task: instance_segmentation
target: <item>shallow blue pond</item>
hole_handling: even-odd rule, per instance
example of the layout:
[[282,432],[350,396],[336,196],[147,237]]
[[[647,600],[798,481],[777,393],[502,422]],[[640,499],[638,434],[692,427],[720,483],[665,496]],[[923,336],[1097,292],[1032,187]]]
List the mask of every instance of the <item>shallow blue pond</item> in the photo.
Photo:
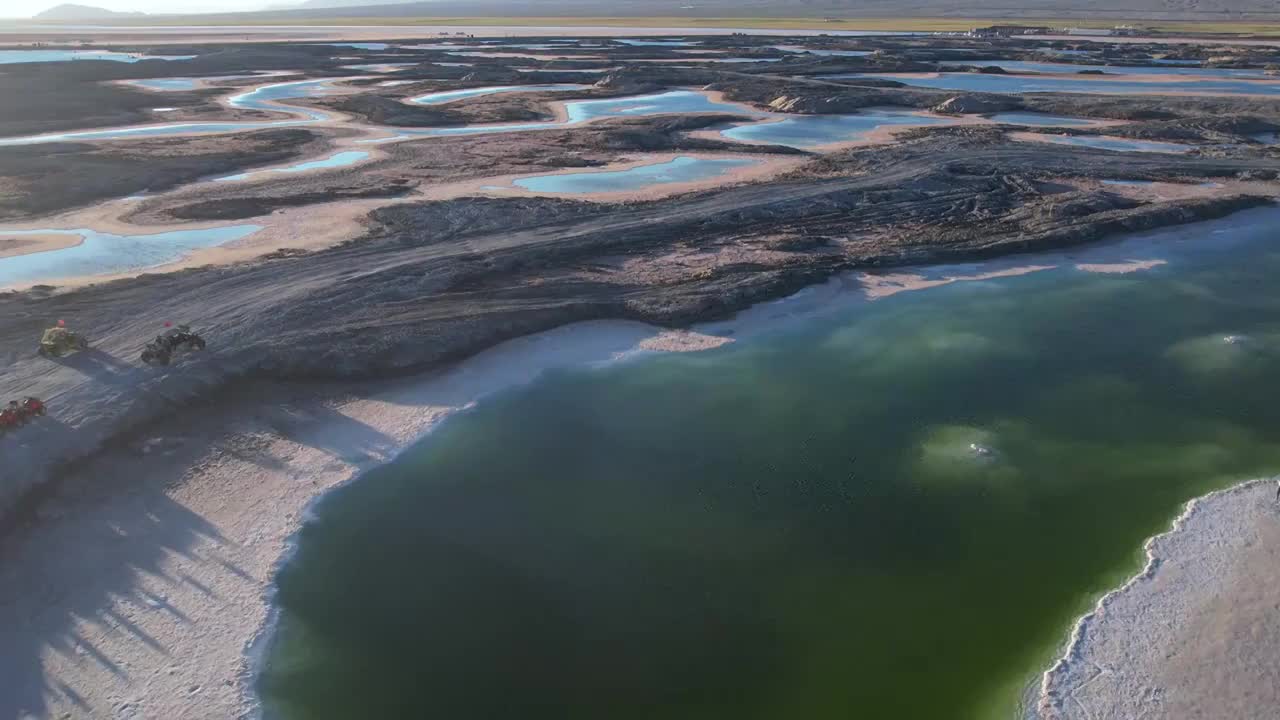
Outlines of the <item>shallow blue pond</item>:
[[298,119],[274,121],[189,123],[180,123],[70,132],[0,139],[0,146],[26,145],[65,141],[105,139],[232,132],[262,128],[301,125],[329,119],[329,115],[321,111],[280,105],[276,101],[306,96],[318,88],[329,83],[332,79],[317,79],[271,85],[234,96],[228,100],[230,105],[237,108],[291,113]]
[[567,111],[571,122],[580,122],[602,117],[638,116],[671,113],[730,113],[742,115],[757,115],[761,114],[741,105],[714,101],[702,92],[688,91],[671,91],[650,95],[611,99],[567,102]]
[[1098,51],[1090,50],[1068,49],[1040,48],[1035,51],[1039,53],[1059,56],[1072,57],[1089,56],[1094,54]]
[[160,60],[184,60],[196,57],[195,55],[171,56],[134,54],[102,50],[68,50],[41,49],[37,50],[0,50],[0,64],[77,61],[82,60],[103,60],[130,63],[153,59]]
[[1114,151],[1129,152],[1183,153],[1190,151],[1193,147],[1176,143],[1138,140],[1119,138],[1083,136],[1041,135],[1040,140],[1047,142],[1080,146]]
[[740,105],[713,101],[705,94],[693,91],[671,91],[652,95],[596,100],[579,100],[565,103],[568,122],[555,121],[492,125],[480,125],[445,128],[403,129],[396,138],[466,135],[551,129],[607,117],[643,116],[673,113],[729,113],[748,116],[761,116],[766,115]]
[[871,55],[873,51],[816,49],[789,45],[778,45],[773,47],[781,51],[801,54],[806,53],[822,56],[841,57],[859,57]]
[[446,42],[440,43],[429,43],[406,45],[399,46],[399,49],[415,50],[452,50],[475,49],[479,46],[474,44],[470,44]]
[[783,58],[745,57],[707,57],[691,56],[691,59],[697,62],[737,63],[770,62],[780,62]]
[[640,166],[617,171],[590,172],[530,177],[516,180],[513,184],[531,191],[549,193],[590,193],[632,190],[657,185],[688,182],[718,177],[733,169],[755,164],[760,161],[749,159],[705,158],[682,156],[666,162]]
[[856,140],[870,132],[887,125],[933,125],[950,123],[947,119],[917,115],[898,111],[867,111],[853,115],[811,115],[791,116],[779,121],[737,126],[720,132],[724,137],[738,141],[774,144],[805,148]]
[[556,50],[571,49],[575,46],[560,44],[538,43],[515,43],[513,44],[505,44],[493,47],[494,50],[512,49],[535,50]]
[[702,43],[697,41],[679,40],[651,40],[629,39],[616,39],[617,43],[633,46],[656,46],[660,47],[667,46],[672,47],[697,45]]
[[242,173],[214,179],[219,182],[241,181],[255,176],[279,173],[288,174],[317,170],[349,166],[369,157],[369,153],[360,151],[347,151],[337,153],[327,158],[319,160],[306,162],[283,168]]
[[0,286],[55,280],[61,278],[124,273],[148,268],[176,260],[192,250],[220,245],[241,239],[261,229],[258,225],[249,224],[194,230],[183,230],[157,234],[124,236],[98,232],[90,229],[60,230],[0,231],[0,237],[20,239],[24,236],[58,234],[83,236],[83,243],[73,247],[0,259]]
[[588,86],[579,84],[551,84],[547,85],[525,85],[482,87],[432,93],[408,99],[410,103],[422,105],[431,105],[442,104],[464,99],[494,94],[517,92],[539,92],[581,90]]
[[[558,68],[536,67],[534,68],[515,68],[516,72],[527,73],[541,72],[560,73],[603,73],[616,68]],[[435,63],[438,64],[446,64],[444,63]]]
[[324,43],[324,45],[335,47],[344,47],[364,50],[377,51],[385,50],[391,47],[390,45],[385,43],[361,42],[349,42],[345,43]]
[[341,68],[365,72],[376,72],[381,73],[390,72],[394,72],[406,67],[410,67],[419,64],[415,62],[395,62],[391,63],[376,63],[345,65]]
[[160,79],[151,79],[129,80],[128,84],[154,91],[182,91],[195,89],[198,85],[196,78],[162,78]]
[[1002,123],[1024,125],[1062,127],[1091,125],[1093,121],[1084,118],[1029,112],[1008,112],[999,113],[989,116],[994,122]]

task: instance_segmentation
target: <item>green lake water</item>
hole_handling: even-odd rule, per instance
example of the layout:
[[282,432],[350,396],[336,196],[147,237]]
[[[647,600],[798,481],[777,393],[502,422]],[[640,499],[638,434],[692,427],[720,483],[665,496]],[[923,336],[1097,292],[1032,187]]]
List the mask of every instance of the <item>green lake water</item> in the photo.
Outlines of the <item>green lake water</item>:
[[1071,266],[1015,277],[958,283],[867,302],[834,303],[829,311],[738,334],[739,341],[707,352],[649,356],[608,366],[551,371],[530,385],[496,394],[448,422],[396,461],[327,496],[278,577],[279,622],[258,683],[268,718],[758,719],[1014,718],[1024,689],[1054,657],[1074,618],[1139,567],[1142,540],[1164,529],[1186,500],[1230,482],[1280,471],[1280,371],[1279,210],[1262,210],[1155,235],[1145,244],[1097,249],[1108,258],[1165,256],[1168,265],[1126,275],[1086,273]]

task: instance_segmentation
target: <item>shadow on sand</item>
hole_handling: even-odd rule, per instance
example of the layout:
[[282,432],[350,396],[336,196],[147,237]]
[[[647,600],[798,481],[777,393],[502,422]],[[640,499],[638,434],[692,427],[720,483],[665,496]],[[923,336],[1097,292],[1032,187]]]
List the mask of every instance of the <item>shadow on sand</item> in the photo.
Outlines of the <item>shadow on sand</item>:
[[[222,603],[222,586],[191,570],[196,563],[232,581],[237,593],[256,590],[263,580],[231,560],[249,538],[228,538],[209,520],[171,497],[170,485],[182,470],[213,454],[274,471],[289,471],[286,459],[273,455],[269,441],[253,441],[275,433],[353,464],[384,459],[396,450],[396,441],[366,424],[314,403],[283,403],[266,407],[252,389],[227,392],[218,405],[202,407],[200,413],[159,423],[133,435],[135,439],[81,465],[0,533],[0,720],[42,718],[67,709],[79,717],[112,717],[119,708],[104,706],[104,695],[118,696],[118,687],[90,687],[83,678],[107,675],[139,687],[168,660],[136,665],[137,657],[170,658],[172,649],[151,631],[150,617],[163,627],[192,624],[191,636],[209,631],[194,626],[193,597]],[[82,371],[117,373],[120,363],[104,353],[80,355],[76,367]],[[94,639],[115,634],[126,636],[135,664]],[[174,658],[193,652],[190,645],[172,652]],[[35,423],[56,423],[46,416]],[[85,667],[84,673],[66,668]]]
[[115,384],[132,383],[141,369],[97,348],[90,348],[79,352],[59,357],[49,357],[50,361],[80,373],[93,380]]
[[[122,679],[133,681],[138,668],[128,669],[86,638],[88,626],[110,627],[165,655],[167,648],[116,609],[121,601],[171,614],[186,623],[188,618],[157,594],[136,587],[140,576],[162,577],[167,584],[183,584],[184,578],[167,576],[162,565],[170,553],[187,554],[190,547],[202,538],[221,546],[225,541],[215,528],[194,513],[159,493],[147,493],[146,502],[108,502],[90,512],[81,507],[64,516],[48,506],[42,508],[34,526],[7,531],[0,549],[0,623],[5,627],[4,641],[0,646],[0,678],[4,678],[0,699],[0,718],[47,717],[51,700],[59,696],[88,716],[104,717],[111,709],[90,706],[83,693],[72,687],[70,678],[60,678],[46,672],[46,659],[51,653],[75,663],[92,663]],[[146,537],[146,542],[126,541],[103,545],[110,539]],[[79,554],[75,562],[68,562],[68,553]]]

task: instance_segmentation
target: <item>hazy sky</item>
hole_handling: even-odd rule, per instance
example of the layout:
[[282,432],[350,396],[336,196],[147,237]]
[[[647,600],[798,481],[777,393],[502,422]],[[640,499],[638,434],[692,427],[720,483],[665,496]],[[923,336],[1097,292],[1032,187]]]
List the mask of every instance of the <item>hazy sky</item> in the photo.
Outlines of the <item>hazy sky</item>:
[[[283,2],[276,3],[272,0],[65,0],[77,4],[100,7],[116,11],[136,11],[152,13],[162,12],[166,13],[249,10],[258,9],[271,4],[287,4]],[[60,0],[0,0],[0,17],[29,17],[64,1]]]

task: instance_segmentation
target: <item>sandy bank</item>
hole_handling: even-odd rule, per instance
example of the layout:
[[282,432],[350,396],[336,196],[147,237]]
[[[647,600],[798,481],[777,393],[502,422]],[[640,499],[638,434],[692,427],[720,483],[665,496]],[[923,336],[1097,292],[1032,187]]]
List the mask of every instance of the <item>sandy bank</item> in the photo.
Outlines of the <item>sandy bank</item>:
[[7,235],[0,230],[0,258],[4,258],[73,247],[83,242],[83,237],[74,233],[46,233],[22,235]]
[[[1119,143],[1133,143],[1136,147],[1124,148],[1097,148],[1113,152],[1155,152],[1175,154],[1182,152],[1188,152],[1196,148],[1196,145],[1178,143],[1174,142],[1136,140],[1122,136],[1104,135],[1074,136],[1055,133],[1047,133],[1024,131],[1014,131],[1007,134],[1008,138],[1015,141],[1048,144],[1072,145],[1075,138],[1083,138],[1088,140],[1107,141]],[[1156,149],[1139,149],[1146,142],[1153,142]]]
[[1167,261],[1160,259],[1150,259],[1148,260],[1137,260],[1106,263],[1081,263],[1074,266],[1079,270],[1090,272],[1109,274],[1125,274],[1147,270],[1164,265]]
[[1242,180],[1219,178],[1212,181],[1188,182],[1167,182],[1125,181],[1106,183],[1096,180],[1063,180],[1068,184],[1083,190],[1100,190],[1144,201],[1168,201],[1236,194],[1240,193],[1276,197],[1280,197],[1280,181]]
[[1027,718],[1042,720],[1085,718],[1093,720],[1273,717],[1280,704],[1280,667],[1275,660],[1280,641],[1280,618],[1274,605],[1280,594],[1280,507],[1277,480],[1267,478],[1215,493],[1190,502],[1168,533],[1153,538],[1146,545],[1147,564],[1141,573],[1103,599],[1075,626],[1063,657],[1045,675]]

